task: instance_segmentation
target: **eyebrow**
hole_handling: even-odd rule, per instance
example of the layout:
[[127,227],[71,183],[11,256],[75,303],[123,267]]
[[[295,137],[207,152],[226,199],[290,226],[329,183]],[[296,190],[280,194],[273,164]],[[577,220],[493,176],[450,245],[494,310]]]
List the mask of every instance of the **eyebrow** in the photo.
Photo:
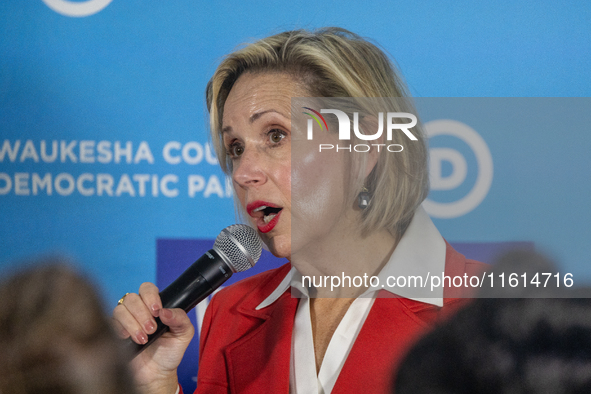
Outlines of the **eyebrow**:
[[[268,109],[270,110],[266,110],[255,113],[249,118],[249,123],[251,124],[255,122],[257,120],[263,115],[267,113],[276,113],[287,119],[289,118],[286,115],[279,111],[274,109]],[[222,134],[228,132],[232,131],[232,127],[231,126],[227,126],[221,129]]]

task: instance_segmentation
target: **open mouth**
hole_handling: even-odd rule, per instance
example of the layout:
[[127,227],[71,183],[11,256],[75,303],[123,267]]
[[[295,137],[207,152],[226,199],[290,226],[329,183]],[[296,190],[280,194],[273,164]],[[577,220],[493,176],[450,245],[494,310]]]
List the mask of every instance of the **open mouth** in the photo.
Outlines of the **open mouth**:
[[262,212],[263,214],[263,220],[265,224],[268,224],[282,209],[283,208],[273,207],[263,205],[251,211],[253,214],[257,212]]

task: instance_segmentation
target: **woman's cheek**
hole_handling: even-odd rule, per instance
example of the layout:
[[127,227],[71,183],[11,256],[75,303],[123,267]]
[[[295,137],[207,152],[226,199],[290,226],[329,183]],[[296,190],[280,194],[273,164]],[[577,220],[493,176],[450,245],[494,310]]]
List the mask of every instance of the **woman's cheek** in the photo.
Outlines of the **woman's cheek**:
[[342,168],[341,164],[332,154],[316,153],[307,157],[293,166],[291,171],[292,175],[291,202],[293,215],[292,228],[305,228],[313,231],[313,227],[319,229],[326,226],[334,214],[340,210],[341,206],[342,184],[340,184]]
[[245,216],[250,218],[248,214],[246,212],[245,192],[239,185],[236,181],[232,182],[233,187],[233,191],[235,199],[235,204],[237,199],[239,204],[240,204],[239,208],[240,210]]

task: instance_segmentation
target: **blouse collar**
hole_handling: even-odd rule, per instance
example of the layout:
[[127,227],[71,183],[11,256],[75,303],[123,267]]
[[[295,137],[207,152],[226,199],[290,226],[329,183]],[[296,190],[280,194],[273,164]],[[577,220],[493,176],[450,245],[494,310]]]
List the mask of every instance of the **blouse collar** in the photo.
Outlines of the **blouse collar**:
[[[359,297],[373,297],[378,291],[383,290],[395,295],[441,307],[443,303],[443,286],[431,288],[431,277],[444,274],[445,268],[446,245],[443,238],[422,206],[418,207],[408,228],[401,238],[390,258],[378,275],[379,281],[379,286],[369,288]],[[293,266],[273,292],[260,304],[256,307],[256,311],[262,309],[272,304],[287,290],[292,286],[307,296],[307,290],[301,284],[301,275]],[[388,283],[393,284],[392,276],[398,279],[396,283],[402,285],[402,281],[398,278],[403,277],[406,283],[404,287],[389,287]]]

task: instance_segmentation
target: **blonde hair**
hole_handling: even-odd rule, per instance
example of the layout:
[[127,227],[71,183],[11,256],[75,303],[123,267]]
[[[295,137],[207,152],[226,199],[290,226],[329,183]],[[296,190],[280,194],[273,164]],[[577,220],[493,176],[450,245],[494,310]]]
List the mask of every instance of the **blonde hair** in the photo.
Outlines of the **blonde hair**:
[[[396,69],[381,49],[357,35],[342,28],[330,27],[313,31],[297,30],[280,33],[249,44],[225,57],[209,82],[206,91],[206,98],[210,119],[211,136],[222,168],[228,174],[233,170],[221,137],[224,105],[232,86],[244,72],[260,73],[271,72],[286,73],[305,85],[311,97],[392,97],[409,98],[406,86]],[[363,212],[362,227],[365,233],[382,228],[388,229],[394,234],[402,234],[410,222],[416,209],[425,198],[428,192],[427,150],[424,136],[419,123],[412,131],[419,141],[404,145],[404,153],[380,154],[375,168],[365,180],[361,180],[355,188],[356,194],[363,185],[370,191],[371,203]],[[401,110],[407,112],[414,112],[410,100],[403,100],[405,104]],[[405,136],[395,136],[391,143],[400,143]]]

